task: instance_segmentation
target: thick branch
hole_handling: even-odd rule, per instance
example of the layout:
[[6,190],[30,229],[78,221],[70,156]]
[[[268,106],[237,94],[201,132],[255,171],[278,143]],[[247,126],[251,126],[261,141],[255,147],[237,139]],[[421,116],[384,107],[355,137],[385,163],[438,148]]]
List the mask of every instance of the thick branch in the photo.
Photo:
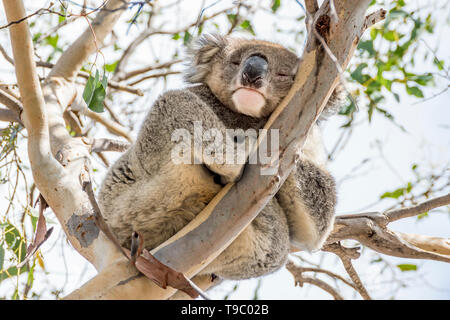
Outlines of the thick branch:
[[317,12],[319,8],[317,0],[305,0],[306,11],[313,16]]
[[402,239],[408,242],[414,246],[423,250],[436,253],[438,254],[450,256],[450,239],[446,238],[434,237],[415,234],[408,234],[400,232],[395,233]]
[[399,232],[392,231],[387,228],[388,223],[403,218],[414,216],[440,206],[449,204],[449,195],[445,195],[437,198],[426,201],[418,205],[412,207],[393,210],[383,214],[377,212],[338,216],[336,217],[334,230],[325,243],[330,244],[346,239],[353,239],[358,241],[362,244],[380,253],[398,257],[420,259],[428,259],[446,262],[450,262],[450,256],[448,252],[448,246],[449,240],[440,238],[423,236],[410,235]]
[[0,109],[0,121],[11,122],[17,122],[23,125],[20,119],[16,113],[8,109]]
[[[34,59],[33,45],[26,20],[24,22],[13,24],[9,28],[14,60],[20,62],[16,64],[15,70],[24,109],[22,116],[28,132],[28,151],[31,164],[43,168],[53,167],[55,163],[54,159],[50,156],[50,148],[48,134],[48,128],[45,110],[45,104],[36,70]],[[8,22],[17,21],[25,17],[26,15],[25,9],[21,0],[4,0],[3,2]],[[35,178],[39,173],[32,171]]]

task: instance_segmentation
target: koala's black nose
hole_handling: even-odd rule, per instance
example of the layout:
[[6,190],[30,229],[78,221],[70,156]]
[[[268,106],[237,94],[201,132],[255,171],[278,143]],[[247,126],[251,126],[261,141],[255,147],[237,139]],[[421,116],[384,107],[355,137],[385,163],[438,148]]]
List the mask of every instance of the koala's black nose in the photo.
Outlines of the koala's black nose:
[[259,86],[262,84],[260,80],[265,76],[268,70],[268,64],[266,59],[260,56],[253,55],[249,57],[244,63],[243,68],[242,79],[243,85],[255,85]]

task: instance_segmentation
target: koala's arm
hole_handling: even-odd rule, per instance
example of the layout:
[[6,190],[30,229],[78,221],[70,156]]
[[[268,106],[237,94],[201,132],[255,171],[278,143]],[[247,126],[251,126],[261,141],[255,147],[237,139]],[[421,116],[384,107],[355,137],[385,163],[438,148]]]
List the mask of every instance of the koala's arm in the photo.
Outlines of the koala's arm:
[[[155,162],[169,161],[175,146],[183,140],[182,133],[187,131],[190,137],[191,163],[204,164],[209,170],[221,176],[222,182],[234,181],[239,178],[246,162],[236,164],[233,162],[227,165],[225,154],[227,148],[217,149],[211,148],[213,139],[204,139],[203,135],[208,129],[213,129],[223,137],[225,143],[226,127],[210,106],[197,97],[194,93],[187,90],[168,91],[156,101],[148,117],[144,122],[136,143],[139,150],[141,163],[147,172],[154,172],[156,168],[149,168],[150,165],[155,165],[154,157],[165,154],[167,158]],[[222,152],[223,163],[218,163],[204,152],[212,149],[216,152],[215,157],[219,156],[218,152]],[[245,144],[246,140],[239,139],[229,141],[233,149],[241,149],[241,145]],[[248,151],[246,151],[245,160],[248,156]],[[176,129],[178,134],[173,135]],[[146,161],[150,158],[154,161]],[[201,148],[194,147],[201,146]]]
[[311,251],[320,249],[326,239],[332,230],[334,222],[334,217],[336,201],[336,190],[334,178],[328,172],[325,167],[325,157],[320,139],[320,133],[318,127],[313,127],[294,170],[288,177],[278,192],[276,196],[279,203],[287,217],[288,221],[291,244],[298,249]]

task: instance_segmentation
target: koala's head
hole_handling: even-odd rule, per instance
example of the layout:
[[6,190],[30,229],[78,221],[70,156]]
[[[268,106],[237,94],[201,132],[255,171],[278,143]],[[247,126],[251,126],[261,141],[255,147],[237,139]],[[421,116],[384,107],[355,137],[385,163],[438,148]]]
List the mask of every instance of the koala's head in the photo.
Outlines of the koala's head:
[[280,102],[287,94],[294,80],[300,60],[295,54],[280,45],[265,41],[240,39],[207,34],[202,36],[190,50],[192,58],[192,64],[185,77],[186,81],[193,83],[203,83],[207,85],[218,99],[227,107],[237,112],[258,118],[270,115]]

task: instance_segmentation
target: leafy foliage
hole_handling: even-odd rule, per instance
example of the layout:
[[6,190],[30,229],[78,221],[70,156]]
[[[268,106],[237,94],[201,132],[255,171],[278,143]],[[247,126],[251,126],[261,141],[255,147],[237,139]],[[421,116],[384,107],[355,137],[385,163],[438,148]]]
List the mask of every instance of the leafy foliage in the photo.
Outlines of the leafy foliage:
[[[419,98],[424,98],[423,88],[434,84],[434,72],[418,73],[414,72],[416,60],[429,56],[429,51],[423,52],[419,51],[422,33],[434,33],[434,22],[432,12],[427,13],[425,9],[421,10],[408,11],[404,0],[399,0],[392,3],[379,3],[385,8],[390,6],[388,13],[384,22],[372,27],[369,33],[360,42],[357,48],[356,60],[360,62],[350,67],[350,79],[355,83],[357,88],[353,91],[353,95],[367,101],[368,120],[372,120],[373,113],[377,112],[394,122],[394,118],[385,105],[386,97],[390,95],[398,102],[400,102],[400,93],[402,89],[409,95]],[[350,125],[356,108],[350,100],[340,113],[350,119],[346,126]],[[444,67],[444,62],[437,63],[432,59],[437,72]]]

